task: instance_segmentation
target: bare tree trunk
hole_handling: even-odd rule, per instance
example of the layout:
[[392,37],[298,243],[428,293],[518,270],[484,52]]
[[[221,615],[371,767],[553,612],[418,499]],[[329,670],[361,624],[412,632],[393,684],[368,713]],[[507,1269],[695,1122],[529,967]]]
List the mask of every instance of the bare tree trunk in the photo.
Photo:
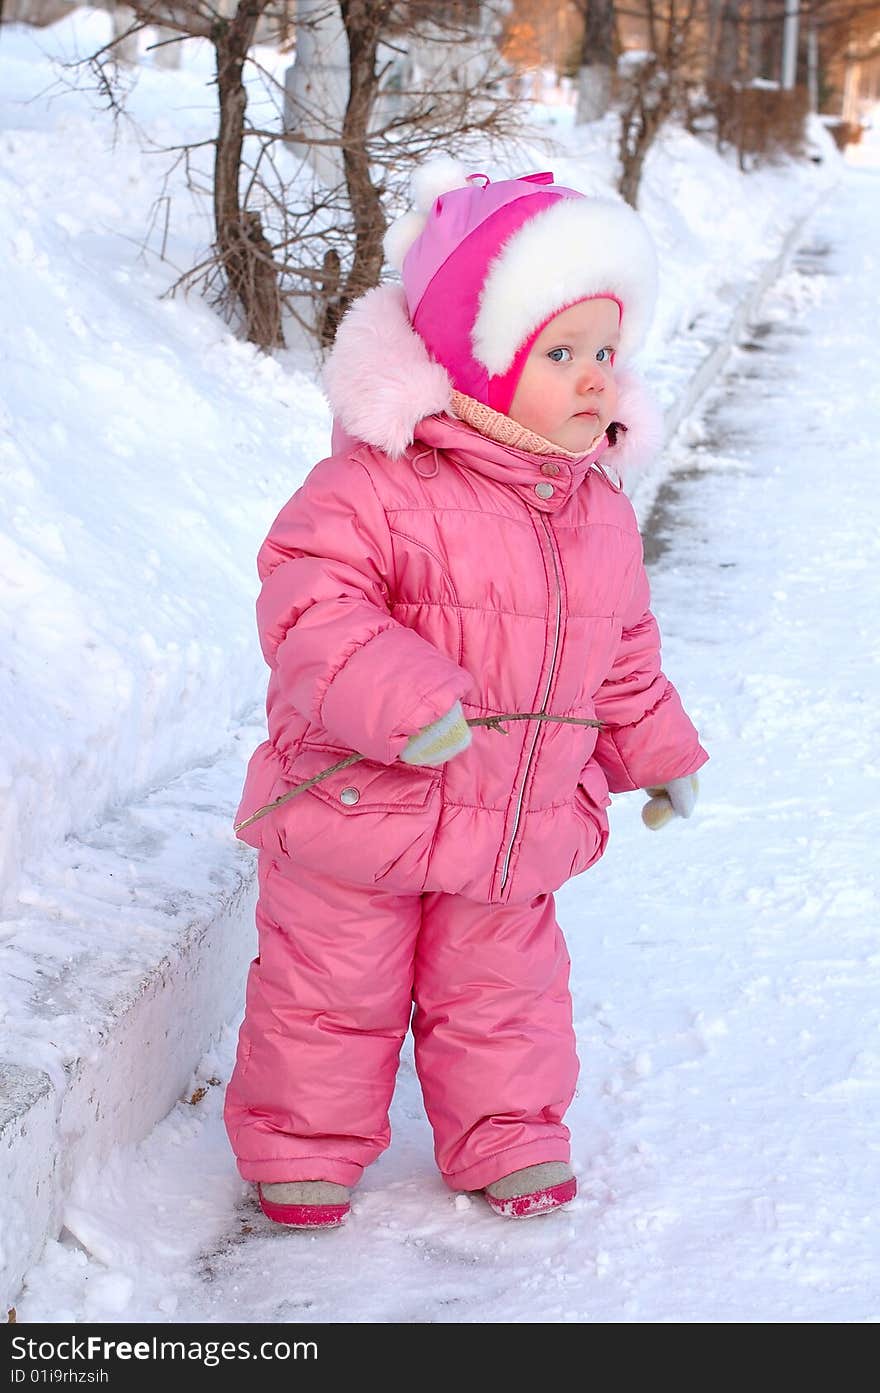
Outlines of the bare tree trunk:
[[275,263],[258,212],[242,213],[239,186],[247,95],[241,75],[259,20],[269,0],[240,0],[232,17],[216,19],[211,29],[215,49],[219,105],[219,125],[215,157],[214,202],[215,228],[218,248],[231,296],[239,302],[245,315],[247,339],[265,348],[285,346],[281,326],[281,307]]
[[[283,345],[282,311],[326,347],[350,302],[379,281],[383,264],[384,202],[400,207],[410,172],[434,152],[470,152],[519,133],[518,100],[504,88],[507,72],[496,43],[501,17],[494,0],[431,0],[300,0],[296,34],[302,81],[285,104],[294,115],[283,130],[254,123],[243,78],[255,41],[287,21],[293,0],[130,0],[140,30],[160,26],[175,38],[207,40],[214,48],[219,111],[215,138],[175,147],[175,166],[182,162],[190,187],[203,189],[206,173],[192,153],[210,148],[213,161],[214,244],[200,263],[180,276],[172,289],[200,285],[253,342],[266,349]],[[332,182],[287,175],[275,155],[281,140],[313,162],[313,148],[327,152]],[[112,44],[103,46],[87,60],[116,111],[125,110]],[[171,199],[162,196],[162,248],[164,254]],[[334,77],[329,96],[325,70],[332,65]]]
[[578,74],[578,101],[575,121],[577,125],[599,119],[606,114],[610,103],[615,64],[614,41],[615,23],[614,0],[587,0],[581,62]]
[[376,65],[377,48],[392,7],[392,0],[340,0],[340,9],[349,44],[349,95],[342,129],[343,161],[354,227],[355,240],[353,260],[344,288],[337,300],[328,302],[321,328],[322,343],[331,342],[333,328],[352,301],[379,281],[383,262],[383,239],[386,223],[379,195],[371,180],[367,141],[379,83]]
[[632,92],[621,113],[620,158],[622,171],[618,186],[621,195],[633,208],[637,208],[638,192],[645,158],[660,128],[672,110],[671,89],[667,82],[655,83],[654,79],[658,69],[658,60],[654,57],[635,78]]
[[646,0],[645,6],[646,12],[645,17],[647,21],[649,50],[654,54],[659,54],[660,50],[660,37],[659,32],[658,17],[655,10],[654,0]]

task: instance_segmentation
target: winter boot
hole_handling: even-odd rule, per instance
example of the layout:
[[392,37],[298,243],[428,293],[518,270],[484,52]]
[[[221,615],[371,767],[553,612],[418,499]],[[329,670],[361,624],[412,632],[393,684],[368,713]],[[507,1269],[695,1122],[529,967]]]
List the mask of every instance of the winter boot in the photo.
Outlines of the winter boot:
[[497,1213],[507,1217],[520,1218],[544,1214],[573,1200],[577,1192],[577,1183],[570,1166],[561,1162],[548,1162],[534,1165],[518,1170],[485,1187],[484,1194],[491,1208]]
[[326,1228],[339,1226],[350,1212],[350,1192],[345,1186],[321,1180],[307,1180],[285,1183],[261,1184],[257,1186],[261,1210],[273,1221],[293,1228]]

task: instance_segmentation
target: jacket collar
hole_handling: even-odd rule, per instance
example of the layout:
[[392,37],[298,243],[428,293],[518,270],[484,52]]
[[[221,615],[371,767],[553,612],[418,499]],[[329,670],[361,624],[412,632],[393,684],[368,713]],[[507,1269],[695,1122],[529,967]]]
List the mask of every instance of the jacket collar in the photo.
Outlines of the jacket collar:
[[598,451],[578,458],[565,453],[540,455],[491,440],[469,424],[445,413],[424,418],[416,428],[416,442],[405,452],[417,473],[429,476],[434,470],[432,455],[440,450],[460,468],[494,479],[515,490],[529,506],[543,512],[554,513],[563,508],[594,465],[598,468]]

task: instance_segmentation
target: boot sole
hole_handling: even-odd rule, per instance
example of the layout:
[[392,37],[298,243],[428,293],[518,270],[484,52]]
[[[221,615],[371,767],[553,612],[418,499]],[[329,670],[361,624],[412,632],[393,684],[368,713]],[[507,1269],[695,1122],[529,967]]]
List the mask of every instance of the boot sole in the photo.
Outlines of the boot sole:
[[333,1228],[342,1224],[350,1212],[350,1204],[276,1204],[264,1198],[261,1187],[258,1186],[259,1203],[263,1213],[273,1222],[292,1228]]
[[494,1197],[484,1190],[484,1197],[492,1210],[502,1216],[520,1219],[546,1214],[571,1202],[577,1195],[577,1183],[574,1177],[557,1185],[541,1189],[519,1196],[502,1199]]

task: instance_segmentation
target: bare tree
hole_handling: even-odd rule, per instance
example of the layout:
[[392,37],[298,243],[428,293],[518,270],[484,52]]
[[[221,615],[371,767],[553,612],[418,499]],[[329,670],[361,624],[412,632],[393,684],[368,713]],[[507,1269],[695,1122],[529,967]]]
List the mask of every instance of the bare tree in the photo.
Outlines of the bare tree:
[[[465,153],[478,142],[484,156],[488,146],[515,133],[518,105],[504,88],[504,70],[481,8],[465,0],[323,0],[299,18],[299,37],[332,18],[340,26],[344,42],[346,90],[341,104],[328,103],[320,71],[316,71],[311,112],[299,111],[299,128],[282,119],[286,91],[266,73],[261,74],[279,120],[257,124],[248,113],[245,65],[258,69],[252,50],[259,26],[263,42],[289,27],[288,0],[132,0],[136,27],[163,25],[178,40],[206,38],[214,48],[219,121],[215,139],[171,151],[194,186],[201,177],[195,162],[204,149],[213,151],[212,192],[215,243],[207,258],[181,276],[174,288],[200,286],[239,324],[248,339],[267,349],[284,345],[282,325],[285,312],[326,346],[348,304],[380,278],[386,217],[397,213],[412,169],[434,151]],[[110,104],[121,106],[111,44],[89,61]],[[335,153],[336,179],[321,178],[310,158],[318,150]],[[423,39],[421,66],[412,59],[417,36]]]
[[[799,0],[800,37],[796,50],[790,45],[789,54],[796,62],[789,67],[789,81],[808,88],[810,109],[823,110],[839,96],[845,83],[845,70],[861,39],[880,32],[880,4],[875,0]],[[739,26],[745,33],[745,55],[741,64],[746,83],[761,78],[777,84],[783,79],[783,54],[786,16],[793,14],[793,0],[749,0],[748,4],[740,7]]]
[[[789,36],[794,0],[643,0],[629,0],[618,5],[617,14],[640,22],[647,52],[638,63],[621,59],[621,193],[635,203],[644,162],[653,141],[664,122],[676,116],[694,132],[713,125],[719,148],[734,147],[742,168],[783,153],[796,156],[803,148],[804,120],[808,104],[805,87],[807,79],[806,42],[797,74],[801,79],[790,92],[782,91],[782,38],[787,19]],[[859,0],[798,0],[804,29],[816,33],[816,85],[821,87],[823,63],[843,33],[851,34],[859,22],[880,24],[880,4]]]
[[[247,97],[243,74],[258,26],[263,23],[269,34],[280,17],[286,19],[286,7],[269,0],[231,0],[230,13],[224,12],[224,0],[130,0],[132,24],[86,61],[109,105],[120,113],[124,107],[124,88],[118,69],[119,56],[129,51],[132,39],[147,28],[157,28],[171,36],[159,41],[164,44],[198,38],[208,41],[213,49],[218,105],[217,136],[208,143],[214,154],[210,179],[213,206],[214,250],[198,270],[217,293],[216,300],[241,321],[246,338],[266,348],[282,346],[281,303],[278,287],[278,270],[260,209],[248,206],[242,190],[243,148],[249,129],[246,115]],[[188,146],[173,152],[189,169],[194,147]],[[213,273],[221,271],[219,289]]]
[[[410,176],[417,165],[435,153],[486,154],[498,143],[509,142],[519,131],[521,107],[506,85],[509,75],[495,41],[500,29],[500,6],[464,0],[339,0],[338,6],[309,6],[310,21],[324,26],[311,83],[295,83],[295,101],[288,100],[286,140],[305,152],[317,175],[309,200],[287,219],[285,245],[301,259],[290,267],[288,302],[297,314],[296,300],[316,313],[320,343],[330,344],[339,320],[353,300],[377,282],[382,268],[382,242],[388,214],[400,211]],[[344,31],[347,68],[341,75],[335,19]],[[328,74],[320,76],[320,53],[326,55]],[[308,245],[315,249],[310,258],[301,257]],[[317,282],[311,269],[317,263],[321,267]]]
[[619,184],[621,195],[635,207],[646,156],[660,129],[672,116],[687,117],[692,94],[700,69],[696,56],[701,37],[705,39],[706,8],[703,0],[644,0],[634,7],[644,21],[649,49],[638,62],[627,65],[622,85],[620,152],[621,174]]
[[652,54],[635,66],[628,68],[621,108],[621,127],[619,145],[619,155],[621,171],[618,187],[624,199],[637,208],[638,191],[647,154],[661,128],[674,110],[671,85],[659,59]]
[[877,60],[880,49],[880,3],[860,3],[856,0],[802,0],[802,16],[807,35],[807,81],[817,108],[832,114],[840,113],[841,121],[831,132],[841,146],[861,137],[864,110],[876,101],[878,65]]
[[228,22],[212,25],[211,35],[216,57],[219,112],[213,191],[215,231],[219,256],[225,273],[230,297],[239,303],[245,315],[247,338],[263,347],[283,346],[278,270],[259,211],[242,207],[240,184],[247,98],[242,72],[259,22],[271,0],[240,0]]

